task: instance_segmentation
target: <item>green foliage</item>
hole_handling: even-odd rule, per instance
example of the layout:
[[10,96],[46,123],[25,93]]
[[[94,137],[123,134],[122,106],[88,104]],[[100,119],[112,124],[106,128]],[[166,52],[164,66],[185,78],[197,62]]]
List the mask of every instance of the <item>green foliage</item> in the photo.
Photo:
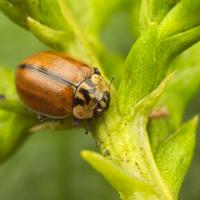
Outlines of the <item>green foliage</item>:
[[30,127],[34,126],[37,122],[35,118],[33,118],[17,100],[14,84],[13,78],[14,72],[5,68],[0,68],[0,71],[2,83],[0,87],[1,94],[4,94],[4,98],[0,100],[0,122],[1,120],[0,127],[0,161],[7,159],[9,155],[15,151],[19,144],[23,142],[24,140],[28,135],[27,133]]
[[[172,79],[161,98],[157,104],[154,109],[155,110],[165,107],[168,111],[171,117],[166,117],[154,120],[154,119],[150,120],[149,127],[148,125],[151,145],[153,152],[155,152],[160,142],[166,137],[172,133],[176,131],[176,130],[181,124],[182,119],[184,114],[184,111],[189,101],[195,94],[198,91],[200,83],[200,76],[199,59],[198,54],[199,56],[199,43],[193,47],[189,50],[181,55],[172,65],[170,70],[172,71],[177,70],[174,77]],[[161,133],[160,130],[164,130]]]
[[[151,0],[143,0],[140,5],[140,0],[128,1],[113,0],[107,3],[96,0],[88,0],[84,1],[76,0],[57,0],[53,1],[41,0],[8,0],[0,0],[0,9],[11,19],[18,24],[32,32],[41,41],[54,49],[65,52],[83,61],[100,68],[106,80],[106,74],[116,73],[117,80],[111,89],[112,100],[109,109],[101,119],[94,121],[92,133],[99,149],[103,156],[83,150],[82,156],[86,160],[107,179],[124,200],[143,199],[164,199],[168,200],[177,198],[184,177],[191,162],[195,141],[195,132],[197,124],[197,117],[182,125],[183,113],[188,102],[199,88],[200,63],[195,56],[199,46],[190,51],[189,55],[182,56],[171,65],[175,58],[182,52],[200,40],[200,1],[179,0]],[[1,121],[0,125],[2,142],[0,146],[0,160],[4,160],[26,136],[28,132],[49,127],[44,124],[39,124],[34,115],[28,112],[18,100],[14,88],[13,76],[9,70],[1,69],[1,76],[4,78],[0,87],[0,92],[7,98],[0,100],[0,117]],[[133,22],[137,19],[139,26],[132,28],[135,37],[141,34],[132,47],[123,65],[120,57],[108,51],[101,40],[101,32],[113,13],[122,8],[130,11]],[[148,118],[151,111],[162,111],[163,107],[167,112],[162,117]],[[70,123],[70,119],[66,119],[66,124]],[[169,70],[173,75],[168,76]],[[59,127],[53,125],[54,130]],[[184,62],[187,57],[188,63]],[[68,128],[72,128],[69,124]]]
[[178,129],[176,133],[172,135],[161,144],[160,145],[156,153],[155,159],[162,177],[163,177],[167,184],[170,190],[176,199],[185,174],[190,164],[194,148],[195,142],[197,120],[197,118],[194,118],[194,119],[184,124]]
[[[120,102],[123,111],[129,112],[129,108],[139,100],[150,92],[157,87],[160,82],[166,75],[171,62],[175,56],[190,46],[199,41],[200,37],[200,30],[198,24],[200,22],[200,18],[198,10],[199,6],[188,3],[190,4],[189,8],[183,3],[188,1],[183,0],[166,15],[159,25],[159,21],[160,13],[156,12],[154,13],[154,6],[156,10],[162,11],[162,8],[166,12],[167,7],[164,2],[157,4],[157,1],[152,1],[153,5],[149,5],[149,1],[144,0],[141,6],[141,31],[142,35],[136,42],[133,46],[127,58],[125,67],[126,67],[124,78],[120,87],[120,91],[122,98]],[[175,15],[170,15],[176,8],[181,6],[181,10],[185,8],[184,17],[189,17],[196,26],[189,26],[189,22],[182,19],[183,22],[185,22],[185,29],[175,30],[170,30],[168,26],[173,27],[171,20],[175,23],[179,23],[180,18],[178,20]],[[189,10],[194,7],[194,17],[190,12],[186,12],[188,8]],[[125,104],[123,102],[129,94],[130,95],[129,102]],[[152,18],[151,11],[155,14]],[[144,25],[147,19],[148,24]],[[179,17],[183,15],[177,14]],[[167,16],[171,16],[170,20]],[[161,6],[158,8],[159,4]],[[168,2],[169,5],[169,1],[164,1]]]
[[142,181],[118,167],[110,161],[102,156],[96,153],[88,151],[83,151],[82,153],[82,157],[86,160],[109,181],[116,190],[121,194],[123,198],[134,199],[135,196],[137,196],[137,193],[142,193],[143,198],[148,199],[153,199],[151,198],[157,199],[158,195],[150,185]]

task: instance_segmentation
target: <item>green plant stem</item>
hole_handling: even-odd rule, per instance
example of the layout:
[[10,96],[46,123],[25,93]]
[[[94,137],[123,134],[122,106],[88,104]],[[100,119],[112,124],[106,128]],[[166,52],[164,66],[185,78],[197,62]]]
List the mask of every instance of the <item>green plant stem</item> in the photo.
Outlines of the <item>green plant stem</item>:
[[[84,51],[85,51],[87,55],[86,55],[89,60],[90,64],[94,65],[95,66],[100,66],[100,64],[94,53],[94,52],[91,47],[91,46],[88,41],[86,36],[85,36],[83,32],[79,27],[80,27],[77,23],[72,14],[68,8],[66,4],[63,0],[60,0],[58,1],[60,5],[61,11],[64,17],[79,40],[84,47]],[[67,48],[67,51],[74,51],[73,47],[72,50],[68,50]],[[80,49],[80,46],[79,47]]]
[[[119,114],[117,106],[112,102],[109,110],[105,115],[105,117],[97,127],[95,133],[95,139],[98,147],[103,155],[119,166],[123,169],[136,176],[142,178],[146,182],[152,185],[160,195],[162,199],[168,200],[173,199],[168,189],[162,179],[160,175],[154,160],[151,150],[147,134],[144,126],[147,122],[147,118],[141,115],[134,116],[134,120],[130,119],[130,117],[123,116],[123,117]],[[138,199],[142,199],[138,195]],[[132,199],[129,197],[125,199]]]

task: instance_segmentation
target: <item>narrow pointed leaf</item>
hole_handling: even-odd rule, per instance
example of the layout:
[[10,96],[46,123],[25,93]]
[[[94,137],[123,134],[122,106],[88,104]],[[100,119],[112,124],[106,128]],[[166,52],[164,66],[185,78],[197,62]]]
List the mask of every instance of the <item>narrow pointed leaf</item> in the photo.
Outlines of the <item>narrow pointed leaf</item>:
[[152,9],[151,13],[151,17],[152,21],[155,21],[159,23],[172,8],[176,5],[179,0],[153,0],[151,4]]
[[200,1],[196,0],[191,2],[190,0],[180,0],[176,5],[166,16],[163,20],[160,26],[160,37],[164,38],[165,37],[179,33],[184,32],[199,25],[200,25],[200,14],[199,10],[200,6]]
[[157,196],[158,198],[157,194],[154,189],[150,185],[146,183],[134,176],[127,173],[110,161],[102,156],[96,153],[89,151],[84,151],[81,153],[83,158],[88,162],[99,172],[106,178],[117,191],[128,197],[128,196],[132,196],[133,194],[138,192],[143,193],[144,197],[148,199],[151,196]]
[[198,119],[196,116],[195,118],[188,122],[184,124],[180,127],[175,134],[170,136],[167,140],[162,143],[161,143],[155,156],[156,162],[157,164],[162,177],[163,177],[174,197],[176,198],[180,189],[182,182],[187,171],[189,167],[193,154],[196,137],[196,130]]
[[136,116],[138,112],[142,112],[139,114],[145,115],[143,116],[148,116],[149,113],[152,108],[159,99],[162,94],[163,94],[166,87],[168,83],[172,78],[174,74],[172,73],[173,74],[169,74],[161,83],[156,89],[146,96],[133,107],[133,112]]
[[0,8],[5,14],[6,15],[12,20],[16,23],[22,26],[22,27],[27,28],[26,19],[26,14],[24,10],[23,12],[23,10],[19,5],[13,4],[10,2],[6,0],[1,0],[0,3]]
[[44,43],[48,45],[57,50],[64,51],[65,51],[69,48],[71,41],[73,37],[72,35],[68,35],[64,32],[63,31],[55,30],[49,27],[44,25],[30,17],[29,16],[27,20],[29,29]]
[[158,110],[165,107],[168,111],[168,115],[160,118],[150,119],[150,122],[148,126],[149,134],[151,145],[153,152],[155,152],[160,142],[161,142],[170,134],[174,133],[181,123],[184,113],[185,108],[190,100],[197,92],[199,88],[200,84],[200,74],[199,51],[199,43],[192,48],[181,55],[172,66],[172,71],[177,69],[177,71],[171,81],[167,87],[165,92],[160,99],[153,110],[157,109]]
[[[166,55],[166,62],[169,58],[171,60],[183,51],[199,41],[200,39],[200,25],[183,32],[179,33],[175,35],[168,37],[165,39],[161,40],[160,44],[159,45],[159,51]],[[176,46],[178,48],[173,48]],[[170,55],[170,58],[167,56]]]

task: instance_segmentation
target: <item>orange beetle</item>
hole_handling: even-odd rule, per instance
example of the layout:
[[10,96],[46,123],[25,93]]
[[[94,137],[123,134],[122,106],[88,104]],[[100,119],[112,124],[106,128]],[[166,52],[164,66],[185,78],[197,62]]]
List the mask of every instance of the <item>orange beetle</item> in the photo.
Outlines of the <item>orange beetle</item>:
[[73,113],[73,117],[78,120],[87,119],[92,119],[90,118],[101,116],[108,107],[110,101],[109,86],[102,77],[97,68],[91,68],[87,65],[59,52],[41,52],[26,59],[18,66],[16,73],[16,88],[20,98],[28,108],[42,116],[59,119],[60,118],[64,118]]

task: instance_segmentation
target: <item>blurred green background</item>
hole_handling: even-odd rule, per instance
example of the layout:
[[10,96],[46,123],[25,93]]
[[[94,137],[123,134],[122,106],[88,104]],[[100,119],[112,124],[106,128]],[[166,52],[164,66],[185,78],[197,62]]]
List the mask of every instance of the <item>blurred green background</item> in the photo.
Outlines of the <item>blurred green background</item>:
[[[85,162],[80,158],[80,151],[83,149],[96,149],[94,142],[90,135],[85,135],[83,130],[77,130],[75,131],[61,131],[54,133],[50,131],[43,132],[39,132],[31,136],[17,152],[17,153],[6,162],[0,166],[0,200],[30,200],[34,199],[41,200],[64,200],[68,199],[73,200],[117,200],[118,196],[106,181],[98,174]],[[16,25],[0,13],[0,65],[14,68],[21,60],[30,55],[39,51],[46,50],[49,48],[42,44],[29,32]],[[110,20],[102,35],[103,40],[106,46],[112,51],[127,54],[134,40],[131,34],[128,15],[124,12],[120,12],[115,14]],[[195,200],[200,200],[200,153],[200,134],[198,134],[197,144],[192,165],[186,178],[180,195],[180,199],[186,200],[190,199]],[[187,119],[195,114],[200,112],[199,101],[200,103],[200,92],[191,102],[187,109],[185,117]]]

